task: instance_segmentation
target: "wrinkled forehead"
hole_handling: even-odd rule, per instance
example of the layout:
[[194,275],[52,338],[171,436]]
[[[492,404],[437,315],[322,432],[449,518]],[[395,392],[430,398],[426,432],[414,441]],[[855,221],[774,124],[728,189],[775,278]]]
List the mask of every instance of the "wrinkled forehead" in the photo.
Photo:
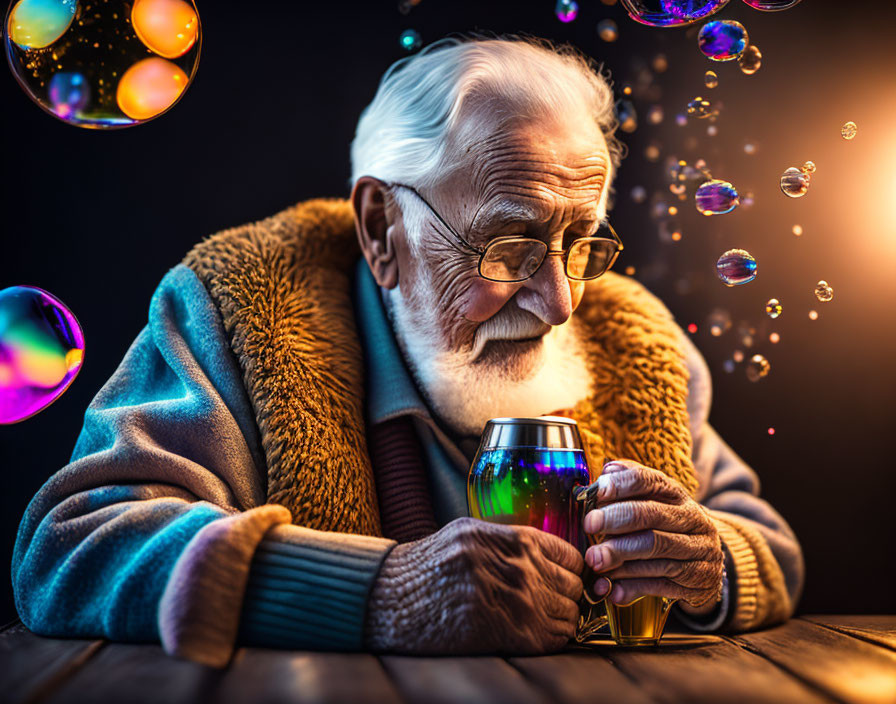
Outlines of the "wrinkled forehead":
[[585,113],[568,116],[551,115],[525,118],[499,110],[471,112],[459,121],[445,157],[452,162],[453,179],[472,201],[481,204],[494,199],[503,192],[520,192],[539,189],[577,205],[590,205],[598,209],[597,218],[605,217],[610,182],[614,175],[608,147],[599,125]]

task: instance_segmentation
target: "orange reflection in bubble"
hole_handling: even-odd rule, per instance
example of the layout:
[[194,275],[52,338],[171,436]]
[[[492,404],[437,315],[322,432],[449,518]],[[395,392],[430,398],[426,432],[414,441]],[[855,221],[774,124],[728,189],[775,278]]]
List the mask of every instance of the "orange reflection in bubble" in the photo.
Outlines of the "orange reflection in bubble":
[[129,68],[122,76],[117,89],[117,102],[120,109],[129,117],[136,120],[147,120],[163,112],[175,103],[187,86],[188,78],[185,72],[178,66],[167,60],[153,57],[141,60]]
[[138,37],[149,49],[165,58],[177,58],[187,53],[197,40],[199,25],[198,17],[192,4],[183,0],[135,0],[131,15],[131,22]]

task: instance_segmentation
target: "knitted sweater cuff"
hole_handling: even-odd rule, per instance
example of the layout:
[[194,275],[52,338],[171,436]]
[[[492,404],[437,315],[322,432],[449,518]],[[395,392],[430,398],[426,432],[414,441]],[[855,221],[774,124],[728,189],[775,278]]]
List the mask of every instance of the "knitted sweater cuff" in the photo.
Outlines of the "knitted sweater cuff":
[[243,606],[238,641],[243,645],[297,649],[332,650],[361,650],[369,594],[381,566],[396,541],[375,537],[313,530],[293,525],[282,525],[271,529],[259,544],[252,560]]
[[724,545],[730,555],[731,569],[728,574],[733,604],[733,612],[727,625],[730,630],[737,631],[749,630],[787,619],[792,610],[781,570],[764,539],[755,529],[735,515],[711,510],[711,515]]

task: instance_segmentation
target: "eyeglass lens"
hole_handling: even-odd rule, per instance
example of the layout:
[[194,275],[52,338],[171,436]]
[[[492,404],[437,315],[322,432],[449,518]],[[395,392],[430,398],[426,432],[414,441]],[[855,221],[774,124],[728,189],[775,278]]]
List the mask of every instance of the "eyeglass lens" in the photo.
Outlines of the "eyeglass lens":
[[[480,274],[489,280],[508,282],[524,280],[532,276],[541,264],[548,250],[547,245],[539,240],[521,238],[502,240],[494,243],[487,248],[480,264]],[[585,279],[594,278],[605,272],[609,265],[617,248],[615,241],[595,238],[582,238],[572,243],[567,256],[566,271],[567,276],[573,279]]]

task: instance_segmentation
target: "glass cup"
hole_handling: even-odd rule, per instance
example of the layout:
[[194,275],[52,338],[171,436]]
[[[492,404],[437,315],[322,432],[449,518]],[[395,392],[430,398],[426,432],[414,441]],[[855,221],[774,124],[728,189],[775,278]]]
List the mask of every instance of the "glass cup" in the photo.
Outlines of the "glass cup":
[[[677,599],[658,596],[643,596],[624,604],[616,604],[607,598],[609,592],[599,600],[593,601],[593,586],[597,576],[586,564],[586,569],[593,576],[585,579],[585,597],[592,605],[603,604],[611,635],[617,644],[625,646],[650,646],[657,645],[662,636],[669,612]],[[576,498],[584,505],[583,516],[597,507],[597,487],[595,485],[584,490],[579,490]],[[599,544],[604,538],[602,534],[587,535],[590,544]]]
[[[467,488],[468,512],[472,517],[495,523],[533,526],[562,538],[574,546],[583,554],[589,544],[589,536],[585,533],[583,523],[586,502],[578,498],[594,479],[589,469],[575,419],[543,415],[536,418],[498,418],[490,420],[486,425],[468,477]],[[609,624],[609,616],[602,606],[603,599],[594,600],[592,591],[594,572],[586,573],[586,590],[580,603],[580,614],[575,639],[580,642],[593,636]]]

